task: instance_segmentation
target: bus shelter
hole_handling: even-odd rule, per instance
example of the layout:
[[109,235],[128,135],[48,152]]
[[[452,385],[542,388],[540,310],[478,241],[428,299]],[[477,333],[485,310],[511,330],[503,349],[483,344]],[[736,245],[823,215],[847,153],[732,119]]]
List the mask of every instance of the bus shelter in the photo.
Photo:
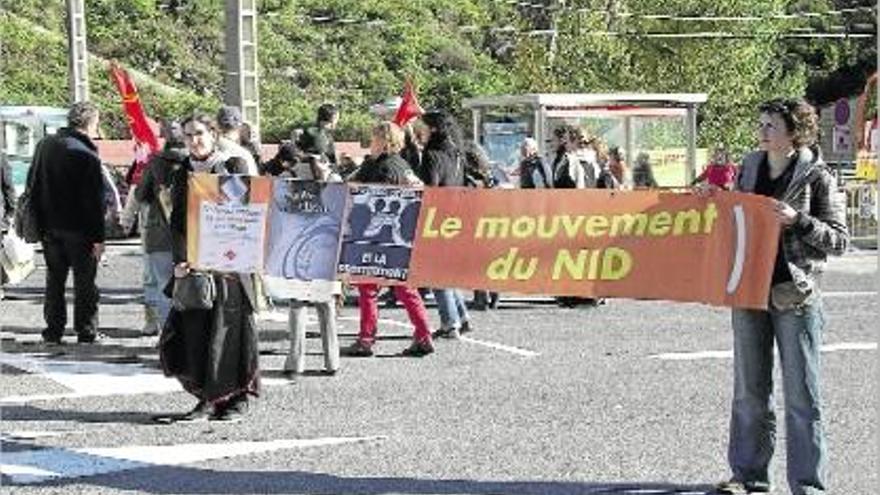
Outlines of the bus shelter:
[[552,160],[555,152],[552,136],[555,129],[564,124],[576,125],[589,134],[601,136],[610,147],[619,147],[627,163],[632,165],[639,154],[644,153],[651,162],[659,184],[666,187],[680,187],[689,184],[695,176],[698,163],[706,163],[706,150],[697,150],[697,107],[708,99],[706,94],[597,93],[593,94],[528,94],[487,96],[464,99],[463,106],[472,111],[472,131],[475,141],[483,146],[502,181],[507,180],[515,186],[518,182],[519,147],[525,137],[534,137],[538,143],[541,155],[547,160]]
[[36,143],[46,135],[54,134],[58,129],[66,125],[67,109],[54,107],[40,106],[0,106],[0,159],[7,161],[10,165],[12,173],[13,183],[19,195],[23,191],[27,174]]

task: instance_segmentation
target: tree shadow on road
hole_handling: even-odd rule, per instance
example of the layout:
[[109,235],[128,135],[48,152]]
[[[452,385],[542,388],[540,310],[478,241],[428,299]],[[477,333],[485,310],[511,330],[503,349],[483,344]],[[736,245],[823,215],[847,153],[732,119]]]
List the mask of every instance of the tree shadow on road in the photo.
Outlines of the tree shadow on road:
[[81,423],[115,423],[156,425],[153,419],[154,413],[139,411],[92,411],[70,410],[51,408],[42,408],[31,405],[9,404],[2,405],[4,423],[39,421],[65,421]]
[[282,472],[278,471],[246,471],[222,472],[180,467],[170,467],[148,476],[145,472],[118,473],[102,478],[96,485],[123,490],[135,490],[156,494],[234,494],[243,493],[333,495],[337,494],[366,495],[404,494],[413,495],[449,495],[456,494],[479,495],[531,495],[610,494],[693,495],[704,494],[711,491],[711,485],[688,485],[669,482],[589,482],[536,480],[532,481],[499,481],[456,479],[436,479],[397,477],[345,477],[328,474],[297,471]]
[[[59,479],[37,483],[42,487],[56,487],[93,485],[105,489],[132,491],[155,494],[195,495],[210,494],[218,495],[246,493],[324,495],[389,495],[393,494],[412,495],[576,495],[702,495],[711,493],[713,485],[703,484],[699,485],[668,482],[595,482],[528,480],[501,481],[456,479],[437,479],[398,477],[345,477],[329,474],[298,471],[218,471],[184,467],[148,466],[128,465],[112,473],[80,478]],[[14,479],[3,480],[14,486]]]
[[[142,303],[143,299],[143,287],[99,287],[100,297],[99,305],[121,305],[138,303]],[[5,288],[5,296],[8,301],[23,301],[32,304],[42,305],[44,298],[44,287],[9,287]],[[72,287],[65,287],[65,300],[68,305],[73,303],[73,291]]]

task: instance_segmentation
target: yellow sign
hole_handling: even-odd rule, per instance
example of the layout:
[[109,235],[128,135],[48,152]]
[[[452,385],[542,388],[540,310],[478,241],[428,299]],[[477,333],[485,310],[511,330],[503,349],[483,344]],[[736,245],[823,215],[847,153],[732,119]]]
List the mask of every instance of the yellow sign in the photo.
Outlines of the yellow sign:
[[857,156],[855,178],[871,181],[877,181],[877,156],[876,152],[861,150]]

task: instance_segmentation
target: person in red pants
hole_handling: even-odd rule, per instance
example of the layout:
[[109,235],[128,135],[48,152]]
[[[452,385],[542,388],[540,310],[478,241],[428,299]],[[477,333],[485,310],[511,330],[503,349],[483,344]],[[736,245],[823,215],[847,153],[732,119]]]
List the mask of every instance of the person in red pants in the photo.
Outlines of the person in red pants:
[[[350,182],[401,185],[412,185],[415,175],[405,160],[399,155],[404,143],[404,135],[402,129],[390,122],[382,122],[373,127],[371,142],[371,156],[367,158],[355,174],[350,178]],[[403,304],[414,327],[413,343],[402,352],[404,356],[420,357],[433,353],[434,349],[426,309],[417,289],[394,285],[392,289],[398,301]],[[360,330],[357,340],[342,351],[345,355],[363,357],[372,356],[377,331],[378,315],[378,297],[381,286],[374,284],[359,284]]]
[[[412,344],[401,353],[406,356],[420,357],[433,353],[434,349],[426,309],[417,289],[395,285],[392,289],[398,301],[403,305],[414,328]],[[357,286],[359,294],[360,324],[360,330],[357,340],[345,350],[345,355],[360,357],[368,357],[373,355],[372,348],[376,339],[378,319],[378,297],[380,290],[380,286],[375,284],[361,284]]]

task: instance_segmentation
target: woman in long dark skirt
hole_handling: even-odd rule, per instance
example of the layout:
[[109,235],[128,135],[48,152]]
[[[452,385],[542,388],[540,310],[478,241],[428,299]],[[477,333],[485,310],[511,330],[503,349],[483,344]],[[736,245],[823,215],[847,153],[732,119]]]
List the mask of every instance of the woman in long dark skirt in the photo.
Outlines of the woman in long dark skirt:
[[[249,398],[258,396],[260,388],[257,339],[253,310],[256,304],[253,278],[245,274],[214,272],[212,276],[216,287],[216,297],[213,307],[207,310],[172,310],[165,325],[160,345],[160,353],[163,369],[168,376],[176,376],[186,391],[197,397],[197,405],[187,413],[171,417],[170,421],[193,421],[209,419],[223,421],[237,420],[247,411]],[[173,175],[171,228],[174,241],[173,251],[175,263],[174,280],[180,279],[193,269],[186,263],[186,218],[187,178],[192,171],[219,174],[240,173],[235,162],[215,148],[217,133],[213,118],[206,114],[195,114],[182,122],[190,157]]]

